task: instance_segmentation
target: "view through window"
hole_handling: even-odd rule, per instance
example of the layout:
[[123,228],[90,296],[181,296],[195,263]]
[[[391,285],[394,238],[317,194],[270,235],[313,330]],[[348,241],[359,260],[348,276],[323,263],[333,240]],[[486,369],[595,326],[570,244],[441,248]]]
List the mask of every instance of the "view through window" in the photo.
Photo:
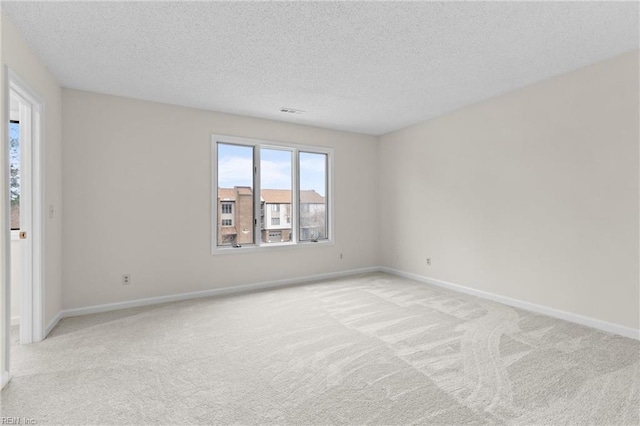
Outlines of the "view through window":
[[254,174],[253,161],[253,147],[229,144],[218,144],[218,215],[217,246],[240,246],[254,243],[254,216],[253,179]]
[[300,236],[300,241],[316,241],[327,238],[327,228],[326,187],[327,154],[303,152],[300,152],[300,189],[299,193],[300,207],[300,218],[299,222]]
[[261,243],[276,243],[292,241],[293,234],[290,222],[292,211],[291,207],[293,202],[292,195],[292,151],[260,148],[261,197],[260,201],[262,218],[261,225]]
[[[262,145],[254,142],[238,143],[216,142],[217,162],[214,166],[217,178],[217,225],[215,231],[216,246],[242,247],[248,245],[271,245],[281,243],[316,242],[329,239],[328,216],[328,175],[329,153],[274,144]],[[253,189],[259,186],[261,193],[255,194]],[[254,165],[256,157],[260,157],[258,163]]]
[[18,121],[10,121],[9,129],[10,155],[10,222],[12,230],[20,230],[20,143],[19,139],[20,133],[20,126]]

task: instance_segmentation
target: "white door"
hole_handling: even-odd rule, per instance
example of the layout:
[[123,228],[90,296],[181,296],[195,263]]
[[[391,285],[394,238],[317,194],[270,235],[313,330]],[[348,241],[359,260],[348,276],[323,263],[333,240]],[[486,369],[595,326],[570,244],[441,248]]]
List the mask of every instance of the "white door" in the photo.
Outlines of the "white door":
[[9,71],[9,93],[11,100],[18,105],[20,154],[19,209],[20,263],[20,344],[26,344],[43,340],[42,283],[42,237],[43,233],[42,196],[42,187],[41,176],[43,175],[41,157],[42,136],[41,124],[43,104],[13,72]]

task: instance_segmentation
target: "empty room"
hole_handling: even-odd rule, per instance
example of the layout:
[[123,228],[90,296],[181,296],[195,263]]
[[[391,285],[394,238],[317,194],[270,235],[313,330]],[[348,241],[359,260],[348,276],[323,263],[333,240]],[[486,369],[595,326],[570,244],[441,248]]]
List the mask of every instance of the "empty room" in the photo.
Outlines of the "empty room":
[[0,424],[157,425],[179,424],[384,425],[636,425],[640,423],[640,8],[639,2],[318,2],[1,1],[1,35],[0,268]]

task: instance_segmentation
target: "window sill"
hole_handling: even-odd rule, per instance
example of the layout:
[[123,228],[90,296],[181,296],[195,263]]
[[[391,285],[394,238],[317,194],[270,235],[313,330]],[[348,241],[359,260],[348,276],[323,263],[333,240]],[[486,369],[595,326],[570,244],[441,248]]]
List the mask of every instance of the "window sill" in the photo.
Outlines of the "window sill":
[[330,240],[324,240],[326,241],[293,243],[272,243],[259,246],[249,245],[241,247],[215,247],[211,253],[214,255],[240,254],[245,253],[257,253],[269,251],[287,250],[296,249],[303,249],[316,247],[326,247],[335,246],[334,242]]

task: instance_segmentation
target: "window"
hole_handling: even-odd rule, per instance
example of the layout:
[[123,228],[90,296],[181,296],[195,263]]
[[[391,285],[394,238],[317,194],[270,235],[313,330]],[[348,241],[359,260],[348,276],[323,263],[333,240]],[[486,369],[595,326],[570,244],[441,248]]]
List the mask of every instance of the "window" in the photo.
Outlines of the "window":
[[328,238],[327,226],[327,211],[326,207],[327,181],[327,171],[328,155],[325,153],[318,153],[302,151],[299,154],[299,173],[300,177],[299,194],[298,198],[300,205],[299,225],[300,229],[299,235],[301,241],[316,241],[323,240]]
[[214,181],[218,193],[213,202],[214,222],[219,224],[213,228],[213,250],[221,249],[254,248],[276,245],[290,245],[328,241],[332,238],[330,218],[331,198],[330,188],[332,153],[331,149],[266,142],[232,137],[213,135],[212,142]]
[[228,202],[223,202],[221,206],[221,213],[224,214],[232,214],[232,203]]
[[[254,201],[254,170],[253,166],[254,146],[220,143],[216,146],[218,162],[217,167],[217,202],[221,205],[215,209],[222,213],[220,224],[216,228],[216,246],[236,246],[240,247],[246,244],[250,245],[255,243],[254,235],[254,213],[253,209]],[[230,205],[235,205],[236,215],[235,227],[233,227],[233,217],[226,217],[230,213],[223,213],[225,208],[232,212],[234,208]],[[232,220],[231,225],[226,225],[222,220]]]
[[260,177],[261,199],[267,206],[267,213],[266,222],[268,226],[261,226],[261,244],[276,243],[284,242],[283,235],[288,242],[293,231],[290,229],[283,230],[284,234],[277,238],[268,236],[267,229],[275,226],[282,230],[281,226],[283,214],[286,210],[286,206],[290,206],[292,202],[293,168],[293,154],[291,149],[284,149],[277,147],[269,146],[271,147],[260,147],[259,151],[260,155]]
[[10,220],[11,230],[20,230],[20,140],[20,126],[18,121],[11,120],[9,125],[10,163]]

